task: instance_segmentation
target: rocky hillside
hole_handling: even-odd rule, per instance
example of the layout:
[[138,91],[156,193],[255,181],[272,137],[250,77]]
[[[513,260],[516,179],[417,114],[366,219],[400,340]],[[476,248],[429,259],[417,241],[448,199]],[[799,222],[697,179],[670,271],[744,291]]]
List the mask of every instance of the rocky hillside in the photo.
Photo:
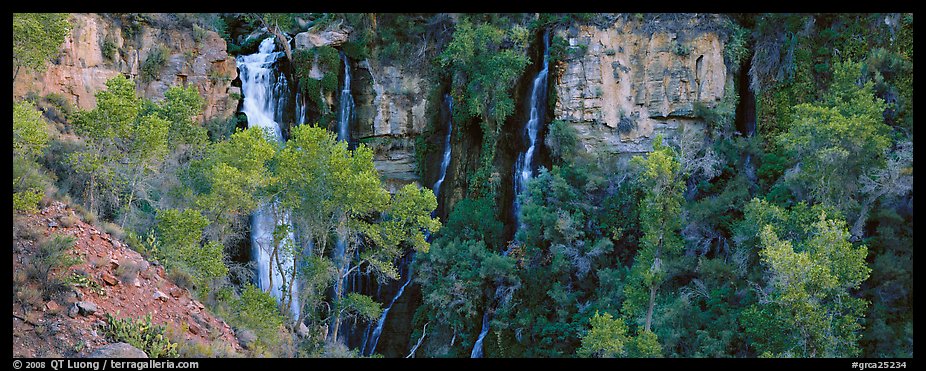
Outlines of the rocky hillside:
[[557,34],[567,40],[570,47],[586,51],[580,55],[574,55],[557,65],[555,88],[557,99],[554,109],[555,119],[566,121],[576,129],[582,146],[589,152],[618,154],[647,152],[652,150],[652,139],[659,133],[670,139],[677,137],[678,129],[685,124],[699,126],[701,119],[695,115],[694,104],[699,103],[712,108],[722,100],[731,80],[724,63],[724,39],[716,31],[721,20],[719,15],[684,16],[674,19],[660,19],[652,14],[647,19],[636,19],[627,13],[616,17],[609,27],[583,25],[561,30]]
[[[14,300],[12,305],[13,357],[85,357],[111,343],[102,330],[107,314],[119,318],[141,319],[150,314],[154,324],[167,326],[168,337],[186,347],[225,344],[228,357],[242,351],[231,327],[222,320],[209,313],[203,304],[192,297],[190,292],[168,279],[163,266],[150,262],[107,233],[79,219],[73,209],[60,202],[53,202],[36,214],[17,215],[14,224],[13,253]],[[74,236],[77,243],[66,252],[80,262],[70,268],[50,271],[49,282],[68,282],[65,287],[46,290],[46,298],[35,293],[42,283],[28,273],[38,255],[39,244],[55,235]]]
[[44,96],[54,93],[63,97],[71,104],[83,109],[92,109],[96,104],[95,93],[103,89],[107,80],[121,73],[138,81],[138,93],[145,98],[159,100],[170,86],[196,86],[206,103],[202,119],[226,118],[237,110],[237,101],[229,97],[240,93],[240,88],[230,85],[237,76],[235,59],[227,54],[226,43],[216,32],[188,26],[163,27],[157,23],[169,22],[167,14],[154,14],[142,19],[121,19],[111,15],[73,13],[70,20],[71,29],[62,46],[58,58],[49,63],[44,73],[23,72],[13,83],[13,98],[21,98],[32,92]]

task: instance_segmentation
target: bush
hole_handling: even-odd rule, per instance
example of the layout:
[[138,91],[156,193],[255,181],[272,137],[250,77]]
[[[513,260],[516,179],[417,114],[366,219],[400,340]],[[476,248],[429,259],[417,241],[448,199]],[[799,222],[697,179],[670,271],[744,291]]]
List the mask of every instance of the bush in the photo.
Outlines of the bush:
[[257,338],[252,348],[255,355],[263,355],[282,354],[285,343],[284,318],[281,314],[275,298],[269,294],[252,285],[247,284],[238,297],[232,291],[227,289],[219,291],[218,296],[220,304],[218,310],[220,315],[236,328],[252,330]]
[[101,44],[101,51],[102,55],[105,59],[110,61],[114,60],[116,51],[116,45],[114,41],[111,37],[108,36],[104,38]]
[[45,194],[41,190],[32,188],[34,189],[28,189],[24,191],[13,193],[13,209],[17,212],[38,212],[37,206]]
[[629,134],[633,130],[637,128],[637,122],[630,117],[622,114],[618,124],[618,131],[623,134]]
[[127,260],[120,263],[119,267],[117,268],[115,272],[118,277],[123,284],[129,284],[133,282],[145,264],[129,260]]
[[199,42],[200,42],[205,38],[207,34],[207,30],[201,27],[197,24],[193,24],[192,28],[192,32],[194,41]]
[[124,239],[126,234],[124,230],[118,225],[114,223],[110,222],[102,222],[102,228],[106,233],[110,234],[113,239],[122,240]]
[[550,150],[551,155],[562,160],[569,160],[575,155],[578,143],[577,132],[569,123],[559,120],[555,120],[550,125],[549,132],[545,139],[545,143]]
[[151,358],[174,358],[179,357],[176,343],[171,342],[165,335],[165,327],[160,325],[153,325],[151,322],[151,315],[149,314],[142,320],[137,321],[130,318],[118,319],[108,313],[106,315],[106,322],[103,326],[102,331],[105,336],[111,341],[116,342],[126,342],[137,348],[143,350]]
[[166,66],[167,60],[169,57],[169,52],[166,47],[160,46],[150,50],[149,54],[141,66],[140,78],[143,82],[152,81],[158,78],[161,70]]
[[39,288],[34,285],[22,285],[16,292],[16,299],[22,304],[30,306],[34,308],[41,308],[44,302],[43,297],[43,291]]
[[[213,118],[206,122],[205,125],[209,139],[213,142],[221,142],[229,139],[234,132],[240,121],[238,115],[234,115],[225,119],[219,118]],[[230,97],[236,100],[240,99],[240,93],[237,97]]]
[[64,287],[64,281],[50,277],[53,270],[58,270],[65,269],[78,264],[82,261],[79,258],[71,255],[68,251],[75,245],[76,239],[71,236],[55,235],[41,243],[37,252],[33,256],[27,267],[27,273],[30,278],[36,279],[39,283],[41,290],[47,294],[51,294],[58,291]]
[[80,220],[78,217],[73,214],[68,214],[59,218],[59,222],[62,227],[68,228],[72,227],[77,224]]
[[[341,64],[338,50],[329,46],[324,46],[305,50],[298,50],[293,53],[293,73],[297,80],[300,88],[305,95],[308,101],[313,103],[317,106],[319,111],[324,111],[325,102],[322,97],[337,90],[338,84],[338,76]],[[309,76],[313,66],[316,62],[320,71],[324,74],[320,81]]]

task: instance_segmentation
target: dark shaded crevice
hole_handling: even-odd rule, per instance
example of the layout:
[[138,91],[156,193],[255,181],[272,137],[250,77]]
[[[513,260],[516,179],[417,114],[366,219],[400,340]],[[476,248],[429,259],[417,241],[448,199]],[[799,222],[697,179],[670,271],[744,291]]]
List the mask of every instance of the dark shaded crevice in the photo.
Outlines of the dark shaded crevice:
[[[514,190],[515,164],[518,158],[519,154],[527,150],[529,143],[525,126],[530,118],[533,81],[543,67],[544,39],[543,30],[539,30],[534,36],[528,51],[532,63],[526,67],[524,72],[514,88],[516,101],[514,113],[505,121],[498,139],[495,166],[500,176],[500,183],[497,196],[499,218],[505,226],[503,233],[505,242],[512,240],[517,229],[515,212],[513,204],[516,195]],[[553,116],[549,106],[549,93],[553,79],[547,78],[546,96],[541,100],[544,114],[537,134],[535,152],[532,167],[535,171],[542,166],[547,168],[551,167],[551,160],[544,144],[549,122]]]

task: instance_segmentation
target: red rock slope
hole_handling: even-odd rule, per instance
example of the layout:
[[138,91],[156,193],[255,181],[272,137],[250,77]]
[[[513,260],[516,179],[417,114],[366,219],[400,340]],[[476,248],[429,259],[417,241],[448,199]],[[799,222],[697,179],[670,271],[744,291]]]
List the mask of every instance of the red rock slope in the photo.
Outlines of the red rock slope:
[[[44,236],[55,234],[75,236],[78,240],[70,252],[83,262],[64,271],[51,273],[62,278],[81,271],[97,283],[98,287],[73,287],[47,301],[33,298],[31,305],[17,299],[18,292],[14,292],[13,309],[13,357],[83,357],[109,342],[99,329],[108,313],[120,318],[129,317],[139,319],[151,313],[153,323],[169,326],[190,342],[210,343],[228,345],[236,354],[242,351],[230,326],[205,310],[204,305],[191,297],[191,293],[167,279],[164,268],[146,261],[142,256],[108,234],[74,217],[74,210],[59,202],[54,202],[36,214],[17,215],[14,219],[14,229],[32,230],[34,239],[13,237],[13,251],[14,291],[17,273],[22,280],[25,267],[35,252]],[[77,302],[89,302],[96,305],[96,311],[91,314],[77,309]],[[120,265],[129,265],[119,270]]]

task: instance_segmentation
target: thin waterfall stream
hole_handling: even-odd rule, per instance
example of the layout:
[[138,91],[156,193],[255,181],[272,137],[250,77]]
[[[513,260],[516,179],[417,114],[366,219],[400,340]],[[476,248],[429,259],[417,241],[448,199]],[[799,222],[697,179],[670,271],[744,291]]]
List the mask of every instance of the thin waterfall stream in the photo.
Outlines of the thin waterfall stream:
[[[415,255],[414,251],[410,254],[410,258],[406,265],[408,269],[406,273],[406,281],[399,289],[389,304],[385,309],[368,339],[363,342],[362,354],[371,355],[374,353],[380,337],[389,312],[394,305],[404,293],[407,286],[412,282],[413,274],[412,267],[414,263]],[[453,100],[451,94],[445,94],[443,102],[447,113],[445,120],[447,124],[447,132],[444,139],[444,148],[438,180],[432,185],[432,190],[435,196],[439,195],[441,187],[446,177],[446,173],[450,163],[451,157],[451,139],[453,127],[452,117],[453,109]],[[431,236],[427,234],[427,238],[430,242]]]
[[[542,66],[536,77],[534,78],[530,97],[530,109],[529,118],[524,127],[524,133],[527,139],[527,149],[519,154],[516,161],[514,171],[514,185],[513,210],[517,231],[522,227],[519,216],[520,210],[520,204],[518,197],[526,188],[528,182],[534,175],[536,153],[537,149],[538,135],[545,124],[549,61],[550,33],[545,31],[543,38],[544,45]],[[473,347],[470,358],[481,358],[483,354],[483,341],[490,328],[490,311],[488,307],[484,311],[481,331]],[[502,254],[507,256],[507,250]]]

